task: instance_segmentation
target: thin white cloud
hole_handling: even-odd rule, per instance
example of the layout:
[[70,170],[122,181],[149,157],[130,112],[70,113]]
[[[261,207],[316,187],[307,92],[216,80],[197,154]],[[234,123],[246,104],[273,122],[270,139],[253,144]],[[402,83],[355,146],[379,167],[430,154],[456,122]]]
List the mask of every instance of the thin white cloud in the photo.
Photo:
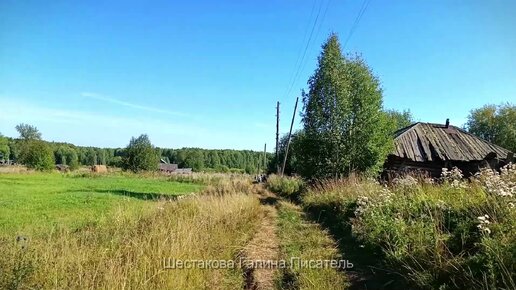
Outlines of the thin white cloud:
[[0,97],[0,102],[4,105],[0,117],[0,132],[13,137],[18,134],[14,131],[14,126],[19,123],[27,123],[35,125],[42,130],[44,139],[48,140],[67,141],[80,145],[109,146],[123,146],[126,139],[141,133],[148,133],[156,142],[155,144],[165,147],[196,145],[201,142],[212,139],[222,140],[214,131],[189,122],[171,122],[150,118],[122,117],[83,111],[47,107],[16,100],[14,98],[4,99]]
[[167,110],[162,109],[154,107],[140,105],[124,101],[114,98],[95,93],[87,92],[83,92],[79,95],[89,98],[110,103],[127,107],[146,111],[159,113],[183,117],[188,116],[188,114]]
[[0,114],[0,132],[7,136],[14,137],[18,135],[14,127],[20,123],[26,123],[37,126],[43,134],[44,139],[50,141],[69,142],[77,145],[105,147],[123,147],[131,137],[144,133],[148,134],[154,145],[165,148],[198,147],[216,149],[214,148],[249,149],[261,150],[266,135],[256,133],[263,130],[249,130],[240,122],[234,122],[233,126],[224,126],[215,124],[211,122],[179,118],[173,121],[168,118],[158,118],[154,115],[150,116],[142,115],[115,115],[90,111],[54,107],[47,103],[40,103],[32,101],[25,101],[19,97],[0,95],[0,103],[2,107]]

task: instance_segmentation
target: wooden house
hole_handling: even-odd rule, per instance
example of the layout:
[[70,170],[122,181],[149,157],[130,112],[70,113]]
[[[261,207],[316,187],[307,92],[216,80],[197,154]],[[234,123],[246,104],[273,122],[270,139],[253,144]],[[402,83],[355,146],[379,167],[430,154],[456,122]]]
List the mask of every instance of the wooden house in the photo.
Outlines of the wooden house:
[[442,168],[458,167],[465,176],[470,176],[483,167],[490,167],[496,169],[514,160],[514,154],[508,150],[484,140],[460,128],[450,125],[447,119],[445,125],[419,122],[399,130],[395,133],[394,148],[384,166],[384,173],[388,179],[400,174],[419,172],[434,177],[440,176]]
[[178,170],[178,166],[177,164],[173,164],[161,163],[159,165],[159,169],[161,172],[172,173]]

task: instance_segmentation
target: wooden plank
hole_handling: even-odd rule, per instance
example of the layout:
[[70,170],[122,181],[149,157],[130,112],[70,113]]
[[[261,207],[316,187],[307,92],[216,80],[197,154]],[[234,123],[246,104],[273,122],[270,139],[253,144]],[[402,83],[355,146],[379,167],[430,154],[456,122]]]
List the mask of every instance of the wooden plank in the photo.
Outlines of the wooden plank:
[[432,161],[432,156],[430,148],[428,143],[428,139],[425,134],[424,129],[420,128],[419,128],[415,130],[415,131],[420,141],[424,151],[424,160],[427,161]]
[[[417,162],[424,162],[429,161],[434,162],[438,160],[470,161],[481,160],[485,158],[488,154],[492,152],[496,153],[499,158],[506,158],[509,151],[479,138],[457,127],[446,128],[440,125],[425,123],[419,123],[410,127],[395,139],[395,149],[393,151],[397,156]],[[454,130],[457,132],[451,132],[448,130]]]

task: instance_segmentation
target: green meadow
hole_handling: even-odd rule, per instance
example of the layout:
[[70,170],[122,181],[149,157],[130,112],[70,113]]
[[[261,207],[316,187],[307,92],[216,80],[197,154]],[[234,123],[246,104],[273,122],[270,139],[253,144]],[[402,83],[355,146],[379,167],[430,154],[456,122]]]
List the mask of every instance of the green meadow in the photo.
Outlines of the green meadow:
[[114,174],[104,175],[82,174],[42,173],[32,173],[28,174],[0,174],[0,235],[37,235],[61,228],[73,230],[95,225],[100,222],[110,218],[115,211],[122,211],[128,215],[132,213],[142,213],[154,207],[156,199],[167,198],[199,191],[203,186],[194,183],[170,181],[164,177],[145,177],[128,174]]

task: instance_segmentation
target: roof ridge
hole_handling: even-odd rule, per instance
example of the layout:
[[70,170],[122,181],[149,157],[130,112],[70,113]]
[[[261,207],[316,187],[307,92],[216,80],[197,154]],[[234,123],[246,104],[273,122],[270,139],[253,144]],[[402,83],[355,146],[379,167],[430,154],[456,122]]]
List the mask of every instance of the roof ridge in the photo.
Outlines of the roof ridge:
[[412,124],[403,128],[397,130],[394,134],[395,138],[397,138],[403,135],[408,131],[412,129],[422,123],[423,122],[416,122]]

